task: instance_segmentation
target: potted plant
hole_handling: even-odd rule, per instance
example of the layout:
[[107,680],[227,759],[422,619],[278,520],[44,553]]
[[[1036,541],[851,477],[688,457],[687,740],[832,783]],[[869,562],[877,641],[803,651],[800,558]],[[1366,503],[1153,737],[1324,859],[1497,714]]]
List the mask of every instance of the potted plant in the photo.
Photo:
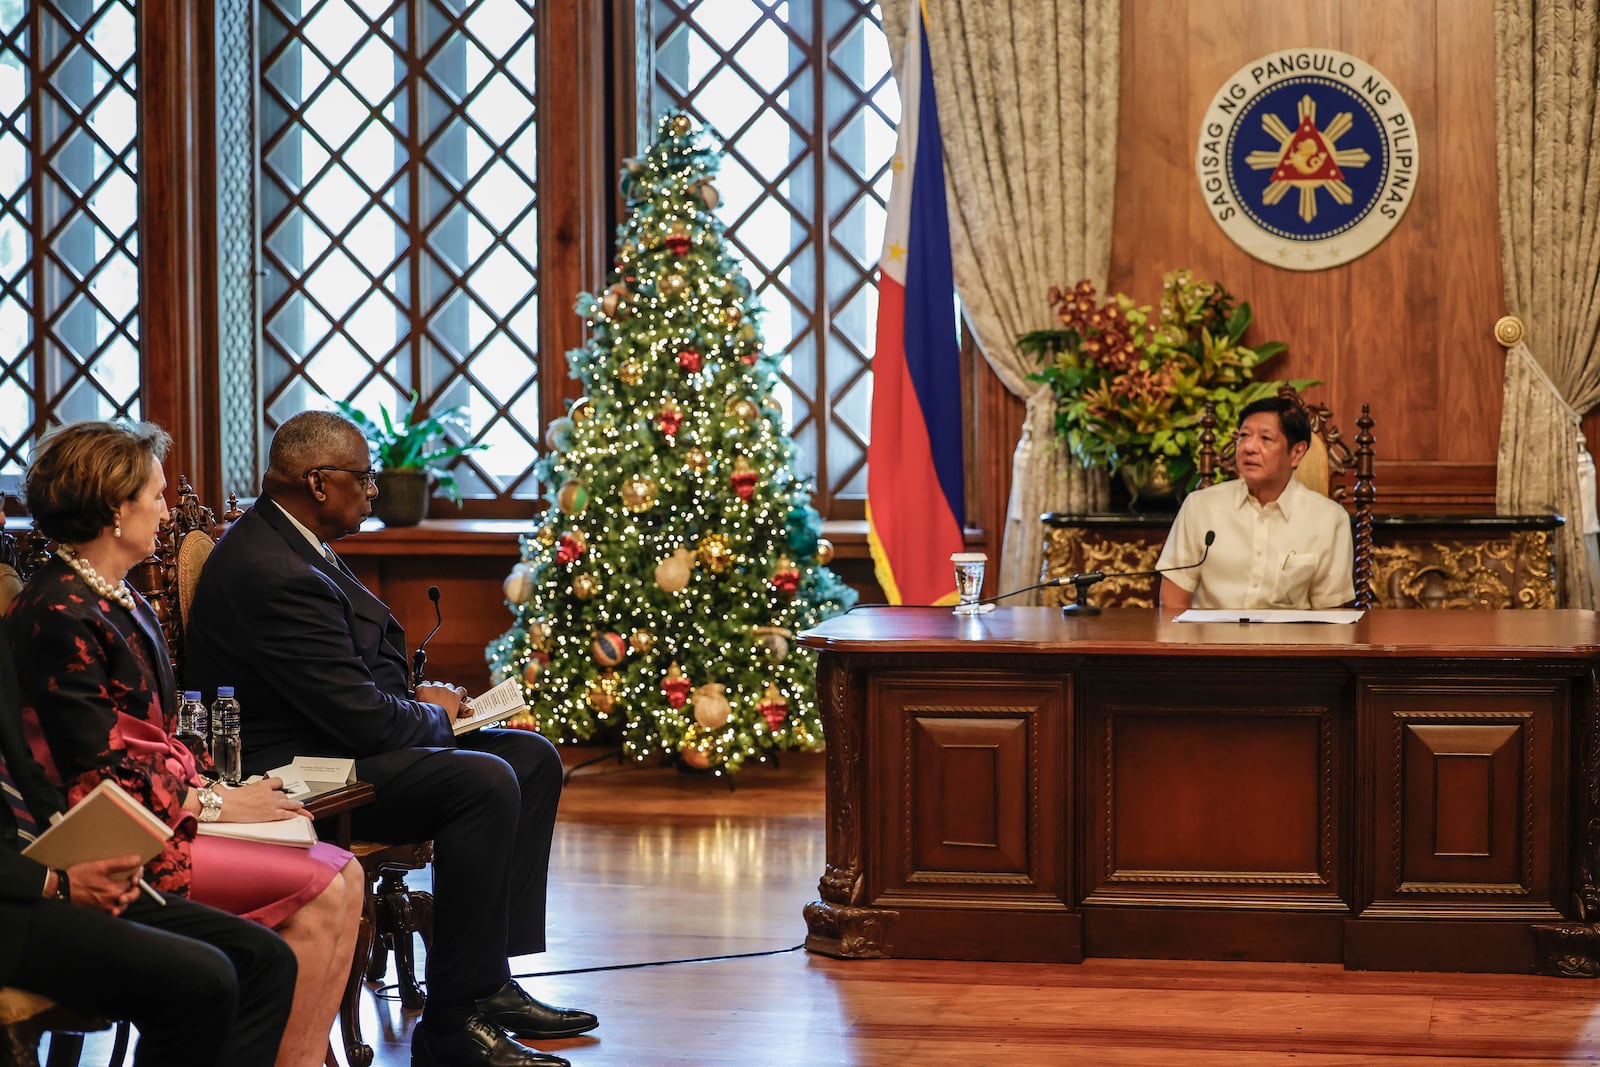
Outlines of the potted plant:
[[[1087,467],[1104,467],[1121,474],[1135,507],[1170,508],[1195,479],[1201,419],[1208,400],[1215,406],[1219,435],[1234,432],[1240,409],[1252,400],[1274,394],[1278,383],[1253,381],[1255,369],[1288,347],[1276,341],[1244,346],[1242,339],[1252,319],[1249,303],[1237,303],[1220,284],[1195,280],[1186,269],[1165,276],[1160,307],[1155,312],[1118,292],[1101,304],[1090,281],[1081,281],[1070,291],[1052,287],[1048,296],[1060,326],[1021,335],[1017,344],[1045,364],[1032,378],[1049,384],[1056,397],[1058,434],[1074,460]],[[1297,389],[1317,383],[1296,381]]]
[[378,421],[345,400],[336,402],[340,410],[363,430],[377,471],[378,496],[373,501],[373,512],[388,526],[417,525],[426,515],[430,498],[429,481],[436,483],[440,491],[461,507],[460,491],[454,476],[444,464],[468,452],[487,449],[487,443],[457,444],[449,437],[452,430],[464,437],[471,433],[460,405],[418,419],[415,414],[420,395],[414,390],[393,416],[380,404]]

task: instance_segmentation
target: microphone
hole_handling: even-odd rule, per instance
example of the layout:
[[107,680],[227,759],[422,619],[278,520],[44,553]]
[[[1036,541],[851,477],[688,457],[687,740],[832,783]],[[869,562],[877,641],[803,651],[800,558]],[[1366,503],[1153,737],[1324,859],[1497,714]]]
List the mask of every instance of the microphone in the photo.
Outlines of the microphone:
[[1215,538],[1215,530],[1207,530],[1204,536],[1204,547],[1201,557],[1193,563],[1154,569],[1126,572],[1106,572],[1097,570],[1073,575],[1066,578],[1056,580],[1054,584],[1072,584],[1075,589],[1074,602],[1061,608],[1064,618],[1100,615],[1102,609],[1087,602],[1090,587],[1109,577],[1148,577],[1199,567],[1205,562]]
[[442,625],[442,615],[440,607],[440,588],[431,584],[426,591],[435,608],[436,624],[412,653],[412,685],[413,689],[421,685],[425,677],[426,657],[425,647]]

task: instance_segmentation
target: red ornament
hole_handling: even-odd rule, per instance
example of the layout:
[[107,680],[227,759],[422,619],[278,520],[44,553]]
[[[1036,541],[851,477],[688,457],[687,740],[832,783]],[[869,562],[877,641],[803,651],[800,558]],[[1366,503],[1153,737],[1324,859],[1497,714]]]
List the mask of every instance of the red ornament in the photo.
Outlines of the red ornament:
[[788,702],[781,694],[773,683],[768,683],[762,699],[758,705],[758,709],[765,719],[770,729],[776,730],[787,716]]
[[678,664],[674,661],[669,667],[666,677],[662,681],[661,686],[669,704],[674,709],[680,709],[686,702],[692,686],[689,680],[683,677]]
[[666,248],[677,256],[681,257],[687,254],[691,246],[691,241],[688,235],[681,231],[674,231],[665,238],[663,243]]
[[670,442],[676,435],[683,421],[682,413],[673,402],[669,401],[657,415],[657,423],[662,433]]
[[558,549],[556,554],[558,562],[565,564],[571,563],[581,556],[585,549],[586,544],[582,536],[569,533],[561,535],[558,542]]
[[753,349],[740,356],[741,361],[747,365],[754,365],[760,357],[760,349]]
[[677,354],[677,360],[681,368],[690,373],[697,373],[702,368],[702,357],[698,352],[692,349],[684,349]]
[[730,477],[730,481],[735,491],[740,498],[747,501],[752,498],[759,475],[749,465],[742,455],[735,458],[735,468]]
[[793,597],[796,592],[800,577],[799,572],[786,556],[779,559],[778,568],[768,581],[781,593],[788,597]]

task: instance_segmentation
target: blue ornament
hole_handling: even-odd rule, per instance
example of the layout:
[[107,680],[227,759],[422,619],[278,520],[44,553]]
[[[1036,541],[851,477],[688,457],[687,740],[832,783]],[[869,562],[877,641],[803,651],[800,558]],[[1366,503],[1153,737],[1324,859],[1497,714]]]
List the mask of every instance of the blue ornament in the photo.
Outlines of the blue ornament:
[[821,526],[821,518],[817,511],[808,505],[799,505],[792,509],[785,518],[786,542],[795,553],[802,558],[809,559],[816,555]]

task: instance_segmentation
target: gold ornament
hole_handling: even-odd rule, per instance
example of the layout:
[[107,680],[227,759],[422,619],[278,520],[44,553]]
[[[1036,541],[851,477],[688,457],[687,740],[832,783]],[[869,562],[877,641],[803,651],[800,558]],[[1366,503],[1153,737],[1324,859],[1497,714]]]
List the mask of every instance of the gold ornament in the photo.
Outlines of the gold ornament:
[[669,295],[677,295],[683,292],[687,286],[687,280],[684,275],[677,273],[671,273],[662,278],[660,285],[662,292]]
[[630,512],[639,513],[647,510],[654,505],[657,494],[657,487],[653,480],[644,475],[636,474],[626,479],[620,489],[620,496],[623,504]]
[[536,651],[531,654],[528,662],[523,668],[522,677],[525,684],[531,688],[536,687],[547,668],[550,658],[547,653]]
[[789,652],[792,632],[786,628],[773,626],[752,627],[752,637],[755,644],[764,650],[774,663],[783,663]]
[[680,592],[689,582],[692,568],[693,554],[686,548],[679,548],[668,557],[658,563],[654,575],[658,585],[669,594]]
[[680,757],[685,765],[697,770],[705,770],[711,766],[711,755],[705,749],[698,747],[685,747],[680,750]]
[[546,525],[539,528],[534,535],[534,540],[540,544],[547,547],[555,544],[557,537],[555,530],[553,526]]
[[692,700],[696,721],[706,730],[718,730],[726,725],[731,717],[731,706],[725,695],[725,685],[721,683],[708,683],[694,689]]
[[529,624],[527,633],[530,646],[536,648],[543,648],[547,646],[550,634],[548,626],[541,620],[534,620]]
[[706,452],[696,446],[686,452],[684,457],[685,465],[692,471],[699,473],[705,472],[710,467],[710,460]]
[[607,289],[601,300],[602,311],[608,317],[619,320],[627,317],[629,311],[626,301],[630,294],[625,285],[618,283]]
[[748,398],[740,398],[729,403],[726,410],[730,414],[746,422],[754,422],[759,416],[760,410],[757,404]]
[[614,672],[607,670],[591,685],[587,693],[588,702],[599,716],[604,717],[610,714],[614,708],[618,679]]
[[833,560],[835,551],[833,543],[828,538],[819,538],[817,542],[816,560],[819,565],[826,566]]
[[676,114],[668,121],[668,130],[673,137],[683,137],[689,135],[693,129],[692,121],[688,116],[681,114]]
[[721,316],[723,322],[730,327],[738,325],[742,319],[743,314],[740,308],[735,305],[730,305],[723,308]]
[[599,582],[588,573],[576,575],[572,580],[572,591],[574,596],[581,600],[589,600],[599,592]]
[[638,362],[631,360],[626,360],[618,367],[618,378],[625,384],[631,386],[639,384],[643,376],[643,370]]
[[588,397],[581,397],[574,401],[569,409],[568,416],[576,423],[583,423],[593,416],[593,409]]
[[557,505],[560,511],[568,515],[580,514],[586,507],[589,496],[587,489],[579,482],[575,480],[568,480],[559,488],[557,498]]
[[655,638],[653,634],[643,629],[637,629],[630,634],[629,642],[632,648],[641,655],[650,653],[655,644]]
[[698,546],[698,560],[707,566],[713,573],[720,574],[724,573],[732,567],[734,560],[728,537],[717,532],[703,537]]
[[714,186],[708,181],[701,181],[694,184],[691,189],[707,210],[715,210],[720,201],[720,195]]
[[530,597],[536,586],[532,570],[525,563],[517,563],[503,582],[503,594],[506,601],[512,605],[522,604]]

